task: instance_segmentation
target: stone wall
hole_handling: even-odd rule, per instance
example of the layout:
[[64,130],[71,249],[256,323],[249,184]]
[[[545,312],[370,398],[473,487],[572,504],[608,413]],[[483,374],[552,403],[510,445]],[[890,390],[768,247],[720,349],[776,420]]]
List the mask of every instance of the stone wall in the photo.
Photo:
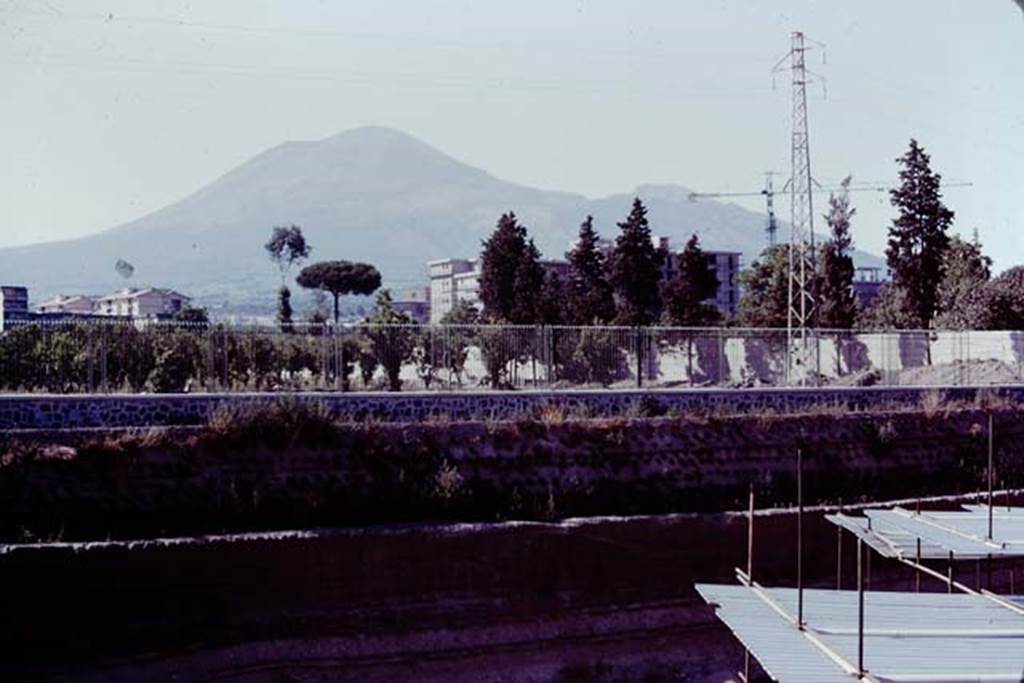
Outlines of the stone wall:
[[[817,389],[717,389],[542,391],[449,393],[443,392],[366,393],[287,393],[287,400],[319,403],[338,416],[367,417],[388,421],[420,421],[432,416],[456,420],[497,419],[522,416],[547,406],[581,409],[592,415],[616,415],[634,413],[640,408],[645,412],[702,410],[728,412],[764,411],[789,412],[812,406],[831,405],[858,408],[919,405],[926,394],[940,392],[947,399],[971,401],[979,391],[995,391],[1013,401],[1024,401],[1024,385],[994,388],[969,387],[941,388],[927,387],[860,387]],[[115,428],[202,425],[221,407],[238,407],[282,399],[283,394],[265,393],[237,394],[77,395],[0,395],[0,432],[11,430]]]

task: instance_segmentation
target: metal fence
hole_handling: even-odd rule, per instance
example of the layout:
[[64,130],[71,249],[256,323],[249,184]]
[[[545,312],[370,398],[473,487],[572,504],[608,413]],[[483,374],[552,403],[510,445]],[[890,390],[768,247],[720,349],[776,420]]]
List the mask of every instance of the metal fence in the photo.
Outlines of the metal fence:
[[568,389],[584,388],[911,385],[987,385],[1020,383],[1024,377],[1024,331],[876,331],[816,330],[810,334],[809,354],[795,354],[788,344],[786,330],[725,328],[514,326],[369,325],[347,326],[296,324],[286,331],[268,326],[89,320],[81,321],[28,321],[9,324],[0,334],[0,392],[157,392],[212,391]]

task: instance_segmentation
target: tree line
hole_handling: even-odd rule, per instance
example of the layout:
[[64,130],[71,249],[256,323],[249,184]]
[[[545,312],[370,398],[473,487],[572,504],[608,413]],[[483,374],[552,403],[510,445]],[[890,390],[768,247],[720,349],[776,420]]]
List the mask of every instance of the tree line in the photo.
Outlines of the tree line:
[[[675,255],[654,242],[646,207],[637,196],[610,246],[604,246],[590,216],[584,218],[563,269],[545,263],[526,226],[511,211],[501,215],[491,235],[481,243],[478,311],[459,301],[443,322],[456,323],[641,326],[659,324],[689,327],[732,325],[759,328],[786,328],[789,308],[789,244],[771,245],[740,274],[741,295],[735,316],[726,317],[711,303],[722,283],[695,233]],[[896,215],[889,228],[886,262],[891,276],[867,307],[855,296],[852,227],[856,213],[849,196],[850,177],[843,182],[841,191],[830,195],[824,217],[828,237],[814,249],[814,268],[808,283],[814,303],[810,318],[812,326],[825,329],[1016,329],[1024,327],[1024,267],[1017,267],[993,278],[990,258],[984,254],[976,232],[970,241],[951,233],[955,215],[942,201],[941,175],[932,170],[930,155],[912,138],[906,152],[898,158],[900,184],[889,193]],[[344,261],[324,261],[303,267],[295,282],[333,300],[335,323],[339,318],[339,298],[346,295],[370,295],[381,287],[381,275],[374,265]],[[292,323],[291,293],[286,284],[290,269],[308,259],[311,250],[298,226],[275,227],[265,249],[279,269],[278,320],[285,331]],[[390,305],[390,296],[382,293],[368,319],[413,322]],[[321,322],[328,318],[319,306],[311,320]]]
[[689,239],[683,251],[676,256],[654,242],[646,208],[640,198],[635,198],[629,215],[618,224],[619,232],[611,248],[604,249],[590,215],[580,225],[577,238],[567,255],[566,275],[562,278],[556,268],[544,266],[540,253],[524,226],[513,212],[502,214],[492,235],[483,242],[480,263],[479,299],[482,305],[480,320],[499,324],[596,325],[640,326],[661,323],[686,326],[712,325],[722,320],[718,309],[707,302],[715,297],[720,285],[714,270],[696,235]]
[[[871,304],[865,307],[853,294],[854,268],[852,257],[851,223],[856,211],[850,205],[848,177],[841,192],[830,196],[828,210],[824,217],[830,233],[816,253],[816,268],[810,282],[815,303],[811,324],[819,328],[991,330],[1024,328],[1024,266],[1012,268],[993,278],[990,258],[983,253],[976,229],[971,240],[952,233],[955,215],[942,201],[941,175],[931,169],[931,158],[917,141],[912,139],[906,152],[896,160],[899,167],[899,185],[890,191],[890,202],[897,213],[889,228],[885,261],[892,279],[883,284]],[[750,327],[786,327],[788,307],[789,245],[770,246],[741,276],[742,293],[737,322]]]
[[[568,267],[564,282],[555,268],[545,268],[539,252],[527,230],[512,211],[501,216],[491,236],[481,245],[480,320],[493,323],[638,326],[658,324],[692,327],[729,324],[757,328],[786,328],[789,309],[789,244],[771,245],[740,274],[741,295],[735,316],[726,317],[711,303],[721,285],[695,234],[680,253],[672,254],[654,243],[645,205],[636,197],[610,249],[603,249],[590,215],[581,223],[578,238],[567,255]],[[1015,267],[993,278],[990,258],[983,253],[976,231],[971,241],[952,233],[955,215],[942,201],[941,175],[932,170],[930,156],[915,139],[898,159],[899,183],[889,194],[896,216],[889,227],[886,262],[890,276],[867,306],[855,295],[852,226],[856,213],[849,195],[850,177],[843,180],[841,192],[830,194],[824,218],[828,235],[814,250],[814,268],[808,283],[814,303],[810,316],[811,326],[826,329],[1019,329],[1024,327],[1024,267]]]

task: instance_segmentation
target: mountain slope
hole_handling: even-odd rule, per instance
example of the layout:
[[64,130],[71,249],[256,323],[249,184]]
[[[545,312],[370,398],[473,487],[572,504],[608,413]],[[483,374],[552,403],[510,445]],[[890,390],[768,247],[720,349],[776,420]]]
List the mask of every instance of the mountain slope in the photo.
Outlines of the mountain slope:
[[[136,267],[133,283],[176,287],[212,307],[271,306],[277,274],[261,248],[274,224],[300,224],[313,248],[312,258],[361,260],[378,264],[387,285],[399,288],[424,280],[424,262],[448,256],[473,257],[502,211],[514,210],[530,230],[545,256],[560,257],[586,213],[592,213],[602,235],[615,236],[615,223],[628,213],[632,194],[593,200],[577,194],[539,190],[510,183],[456,160],[402,132],[379,127],[354,129],[320,141],[284,143],[260,154],[182,200],[132,222],[80,239],[0,250],[0,273],[5,283],[26,283],[35,302],[55,293],[102,292],[125,284],[112,268],[117,259],[125,259]],[[706,248],[742,251],[748,263],[763,246],[763,217],[734,205],[687,201],[688,190],[677,186],[642,186],[636,190],[648,205],[654,233],[671,236],[677,245],[696,230]]]

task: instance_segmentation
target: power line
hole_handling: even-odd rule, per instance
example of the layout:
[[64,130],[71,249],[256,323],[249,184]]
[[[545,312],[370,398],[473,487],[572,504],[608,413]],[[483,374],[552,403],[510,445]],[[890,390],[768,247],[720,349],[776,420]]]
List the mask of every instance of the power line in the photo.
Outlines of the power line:
[[[88,60],[71,55],[52,57],[42,60],[0,56],[0,65],[44,68],[101,69],[133,72],[174,73],[189,75],[209,74],[231,76],[318,80],[361,85],[389,85],[393,86],[466,89],[492,88],[498,90],[592,93],[611,88],[618,92],[642,92],[651,88],[664,89],[667,85],[662,81],[646,83],[633,79],[599,79],[533,80],[503,77],[456,77],[440,78],[408,72],[378,72],[329,68],[283,67],[276,66],[172,60],[151,60],[135,58],[97,59],[91,55]],[[672,87],[672,92],[693,97],[747,97],[770,94],[768,88]]]
[[305,38],[343,38],[351,40],[385,41],[391,43],[399,41],[403,44],[418,43],[436,47],[507,50],[511,49],[564,51],[632,58],[653,58],[677,61],[683,59],[706,60],[711,59],[720,60],[758,62],[763,60],[763,55],[727,53],[703,53],[666,50],[662,51],[644,50],[618,50],[591,46],[580,48],[560,43],[519,43],[496,41],[491,32],[479,41],[438,39],[416,34],[406,34],[372,33],[321,28],[264,26],[219,22],[208,22],[186,19],[137,15],[97,14],[0,9],[0,14],[111,25],[149,25],[175,28],[259,35],[278,35]]

